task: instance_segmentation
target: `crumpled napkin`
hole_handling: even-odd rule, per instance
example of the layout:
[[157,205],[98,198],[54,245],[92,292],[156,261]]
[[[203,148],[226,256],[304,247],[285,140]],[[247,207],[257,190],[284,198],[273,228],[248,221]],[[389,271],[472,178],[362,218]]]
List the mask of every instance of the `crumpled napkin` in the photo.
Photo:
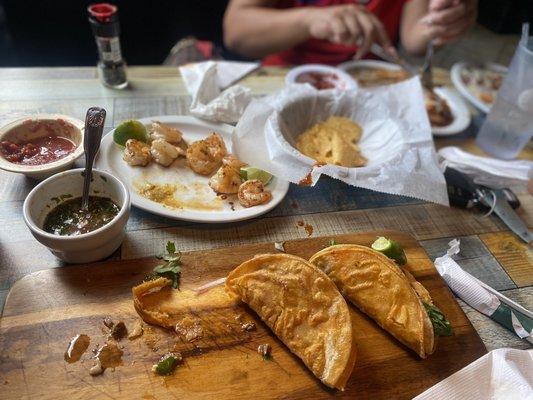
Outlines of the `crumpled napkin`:
[[[318,90],[309,85],[295,84],[264,98],[253,100],[243,114],[232,135],[232,149],[239,159],[255,167],[265,170],[282,179],[295,183],[316,183],[322,173],[351,185],[392,194],[409,196],[445,205],[449,204],[445,181],[439,166],[425,107],[420,80],[416,77],[391,86],[358,91]],[[331,164],[317,165],[315,161],[296,150],[295,145],[297,136],[318,122],[325,120],[332,115],[348,117],[359,124],[364,132],[358,144],[362,153],[368,160],[368,165],[358,168],[348,168]]]
[[208,61],[199,63],[185,65],[179,68],[187,90],[192,97],[192,102],[190,108],[190,113],[197,117],[216,122],[235,124],[239,119],[252,98],[251,90],[244,86],[232,84],[259,67],[259,63],[252,63],[221,61]]
[[526,184],[529,179],[533,179],[533,161],[521,160],[506,161],[488,157],[478,156],[462,150],[457,147],[451,146],[442,148],[438,151],[441,161],[442,168],[450,167],[460,171],[472,177],[475,183],[493,188],[502,188],[507,187],[511,184]]
[[527,350],[507,349],[503,348],[492,351],[432,387],[413,399],[415,400],[533,400],[533,350]]

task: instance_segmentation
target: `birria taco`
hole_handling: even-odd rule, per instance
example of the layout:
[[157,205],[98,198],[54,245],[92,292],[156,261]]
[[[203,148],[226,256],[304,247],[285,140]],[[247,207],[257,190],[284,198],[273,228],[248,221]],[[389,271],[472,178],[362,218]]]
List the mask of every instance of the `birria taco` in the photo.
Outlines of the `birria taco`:
[[420,357],[424,358],[435,351],[435,331],[430,314],[437,312],[447,322],[437,308],[433,306],[431,298],[427,290],[408,273],[400,268],[390,259],[384,255],[365,246],[353,245],[335,245],[322,250],[311,257],[310,261],[328,275],[337,286],[342,294],[360,310],[375,320],[380,326],[391,334],[402,343],[416,352]]
[[257,256],[243,263],[230,273],[226,281],[226,289],[229,294],[241,300],[254,310],[291,352],[298,356],[311,371],[327,386],[343,390],[353,368],[356,355],[350,312],[346,302],[332,281],[320,270],[302,258],[286,254],[266,254]]

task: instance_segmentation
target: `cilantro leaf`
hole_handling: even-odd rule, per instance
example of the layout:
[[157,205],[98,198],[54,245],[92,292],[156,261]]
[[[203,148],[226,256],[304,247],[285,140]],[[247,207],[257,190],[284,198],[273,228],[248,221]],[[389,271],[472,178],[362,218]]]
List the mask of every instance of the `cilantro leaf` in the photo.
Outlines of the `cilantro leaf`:
[[171,280],[173,288],[178,288],[181,272],[181,253],[176,251],[176,247],[174,242],[168,241],[166,247],[167,253],[158,257],[160,259],[167,261],[163,264],[156,266],[153,271],[153,278],[162,277],[167,278]]
[[168,241],[166,246],[166,250],[168,254],[175,254],[176,252],[176,247],[174,242]]
[[178,364],[182,359],[181,354],[177,353],[168,353],[162,357],[159,361],[153,368],[154,372],[160,375],[170,375],[174,370]]
[[437,336],[452,336],[452,330],[451,325],[444,315],[437,307],[424,302],[423,304],[433,325],[434,331]]

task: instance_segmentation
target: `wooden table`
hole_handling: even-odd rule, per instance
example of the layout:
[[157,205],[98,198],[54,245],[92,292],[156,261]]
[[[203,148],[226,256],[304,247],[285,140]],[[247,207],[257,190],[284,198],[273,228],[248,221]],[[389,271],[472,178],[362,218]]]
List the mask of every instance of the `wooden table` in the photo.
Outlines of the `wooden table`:
[[[313,188],[292,185],[286,198],[277,208],[263,217],[235,224],[206,225],[171,220],[134,209],[128,223],[127,236],[122,246],[111,259],[131,259],[159,254],[166,240],[174,240],[182,251],[207,249],[239,244],[278,241],[307,237],[308,233],[299,221],[313,226],[312,236],[320,236],[383,229],[395,229],[409,233],[419,241],[432,259],[443,254],[452,238],[461,238],[462,246],[459,262],[467,271],[529,309],[533,308],[533,252],[515,237],[497,217],[482,218],[471,212],[427,203],[411,198],[389,195],[349,186],[332,179],[323,179]],[[0,69],[0,125],[16,118],[39,112],[64,113],[83,120],[88,106],[101,106],[107,110],[106,132],[124,119],[170,114],[187,114],[190,101],[176,67],[129,67],[130,88],[121,92],[104,88],[97,79],[95,68],[44,68]],[[35,183],[21,175],[0,171],[0,309],[12,284],[26,274],[39,270],[65,266],[34,239],[22,220],[22,206],[24,199]],[[468,306],[461,302],[462,306],[489,350],[502,347],[528,348],[528,344]],[[284,69],[265,69],[257,72],[242,82],[259,95],[272,92],[283,87]],[[473,140],[474,126],[465,133],[446,140],[436,139],[437,147],[454,144],[478,153]],[[523,207],[518,211],[531,229],[533,225],[533,198],[523,190],[518,192]],[[448,75],[438,70],[437,82],[448,83]],[[532,159],[531,150],[521,155]]]

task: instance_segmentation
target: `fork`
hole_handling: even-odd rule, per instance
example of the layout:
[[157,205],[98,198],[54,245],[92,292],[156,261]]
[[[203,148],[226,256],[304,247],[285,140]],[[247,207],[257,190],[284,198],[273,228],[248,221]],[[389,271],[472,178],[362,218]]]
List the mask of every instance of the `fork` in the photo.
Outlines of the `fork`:
[[434,86],[432,76],[432,59],[434,52],[434,47],[433,42],[431,39],[427,45],[424,63],[421,70],[421,79],[423,87],[427,88],[432,91]]

